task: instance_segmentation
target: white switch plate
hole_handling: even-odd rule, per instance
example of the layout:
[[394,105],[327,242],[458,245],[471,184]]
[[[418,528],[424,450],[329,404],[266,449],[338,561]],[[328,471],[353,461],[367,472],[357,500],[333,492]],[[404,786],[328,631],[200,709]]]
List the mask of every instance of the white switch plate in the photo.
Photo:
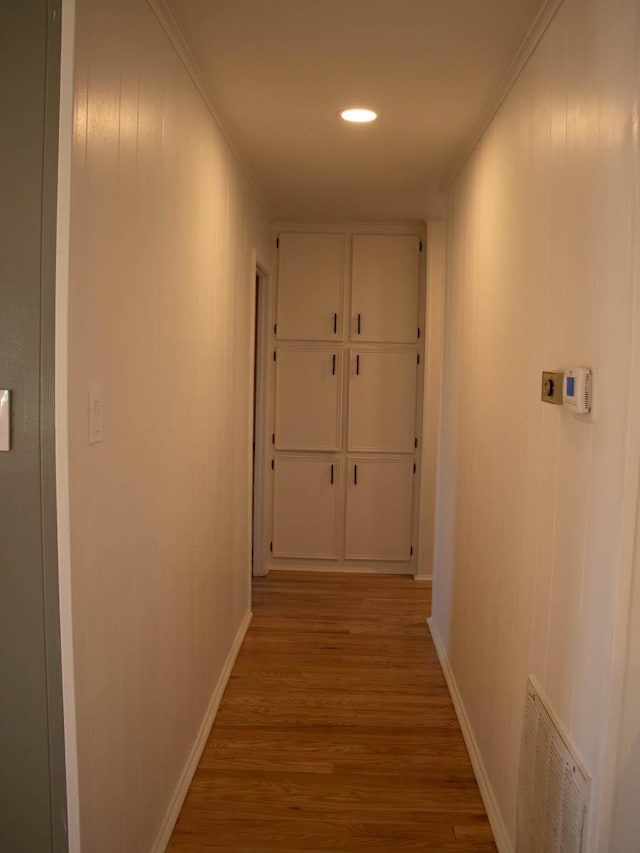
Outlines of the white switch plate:
[[0,390],[0,451],[10,451],[10,390]]
[[89,444],[94,444],[102,442],[103,438],[103,400],[101,391],[89,391],[89,398],[88,429],[88,438]]

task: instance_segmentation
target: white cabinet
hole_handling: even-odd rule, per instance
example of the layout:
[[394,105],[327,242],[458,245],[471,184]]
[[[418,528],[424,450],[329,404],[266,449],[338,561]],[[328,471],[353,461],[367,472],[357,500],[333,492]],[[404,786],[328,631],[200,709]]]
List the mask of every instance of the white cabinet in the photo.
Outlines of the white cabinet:
[[279,456],[274,464],[273,554],[277,557],[318,558],[333,559],[337,557],[338,503],[340,463],[337,457],[300,455],[296,456]]
[[346,528],[346,554],[347,559],[364,560],[409,561],[411,556],[412,501],[414,472],[412,461],[401,459],[366,460],[351,457],[348,462]]
[[286,233],[279,236],[279,253],[277,311],[276,327],[278,340],[329,340],[342,338],[342,315],[345,239],[343,235]]
[[270,369],[268,445],[273,463],[269,508],[272,539],[268,561],[269,568],[320,568],[361,570],[365,561],[370,561],[369,571],[412,571],[415,472],[422,374],[418,357],[422,345],[418,335],[421,256],[420,236],[403,234],[362,235],[343,225],[343,233],[279,233],[278,272],[275,307],[275,332]]
[[349,451],[372,452],[413,453],[416,434],[416,394],[417,360],[415,349],[400,351],[377,349],[368,351],[351,349],[348,420]]
[[354,235],[353,240],[351,321],[351,336],[353,340],[370,342],[415,343],[417,339],[420,247],[419,237],[409,235]]
[[304,345],[279,346],[276,353],[276,392],[275,445],[277,449],[292,450],[339,450],[341,443],[342,404],[342,349]]

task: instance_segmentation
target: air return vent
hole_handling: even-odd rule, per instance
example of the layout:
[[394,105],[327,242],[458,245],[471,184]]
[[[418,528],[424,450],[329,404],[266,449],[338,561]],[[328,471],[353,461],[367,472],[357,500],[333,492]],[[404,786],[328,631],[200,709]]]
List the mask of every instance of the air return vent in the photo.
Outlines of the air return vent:
[[520,764],[517,823],[517,853],[583,853],[590,780],[569,745],[568,740],[560,731],[534,683],[528,680]]

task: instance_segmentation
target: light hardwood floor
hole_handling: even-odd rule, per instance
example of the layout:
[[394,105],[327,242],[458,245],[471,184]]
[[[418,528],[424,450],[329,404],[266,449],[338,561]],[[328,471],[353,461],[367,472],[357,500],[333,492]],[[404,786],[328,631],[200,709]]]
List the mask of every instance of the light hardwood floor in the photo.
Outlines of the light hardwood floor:
[[170,852],[223,851],[409,851],[497,851],[453,708],[425,621],[430,608],[430,587],[401,576],[276,573],[254,581],[253,619],[168,848]]

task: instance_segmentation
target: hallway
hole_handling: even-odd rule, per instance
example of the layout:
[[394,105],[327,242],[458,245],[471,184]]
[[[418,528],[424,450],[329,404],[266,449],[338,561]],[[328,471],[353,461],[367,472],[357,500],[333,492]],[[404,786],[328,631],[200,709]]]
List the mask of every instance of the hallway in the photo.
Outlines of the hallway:
[[[637,847],[640,722],[640,519],[640,253],[636,250],[640,210],[640,4],[634,0],[344,0],[324,4],[310,0],[31,0],[4,17],[22,27],[7,50],[6,235],[16,266],[4,274],[20,301],[2,313],[0,440],[0,493],[5,508],[0,533],[7,662],[3,675],[10,760],[1,790],[0,850],[83,853],[162,853],[171,851],[488,850],[540,853],[561,824],[566,853],[628,853]],[[19,786],[13,768],[32,768],[26,745],[35,746],[41,771]],[[378,116],[367,124],[342,120],[358,106]],[[46,300],[39,253],[51,249]],[[49,153],[32,122],[53,135]],[[26,140],[33,162],[18,169]],[[42,665],[59,656],[58,674]],[[52,162],[42,179],[43,151]]]
[[367,850],[492,851],[496,849],[456,717],[425,620],[430,609],[430,586],[402,576],[272,572],[268,577],[254,580],[252,621],[168,848],[172,853],[210,850],[239,851],[338,851]]

